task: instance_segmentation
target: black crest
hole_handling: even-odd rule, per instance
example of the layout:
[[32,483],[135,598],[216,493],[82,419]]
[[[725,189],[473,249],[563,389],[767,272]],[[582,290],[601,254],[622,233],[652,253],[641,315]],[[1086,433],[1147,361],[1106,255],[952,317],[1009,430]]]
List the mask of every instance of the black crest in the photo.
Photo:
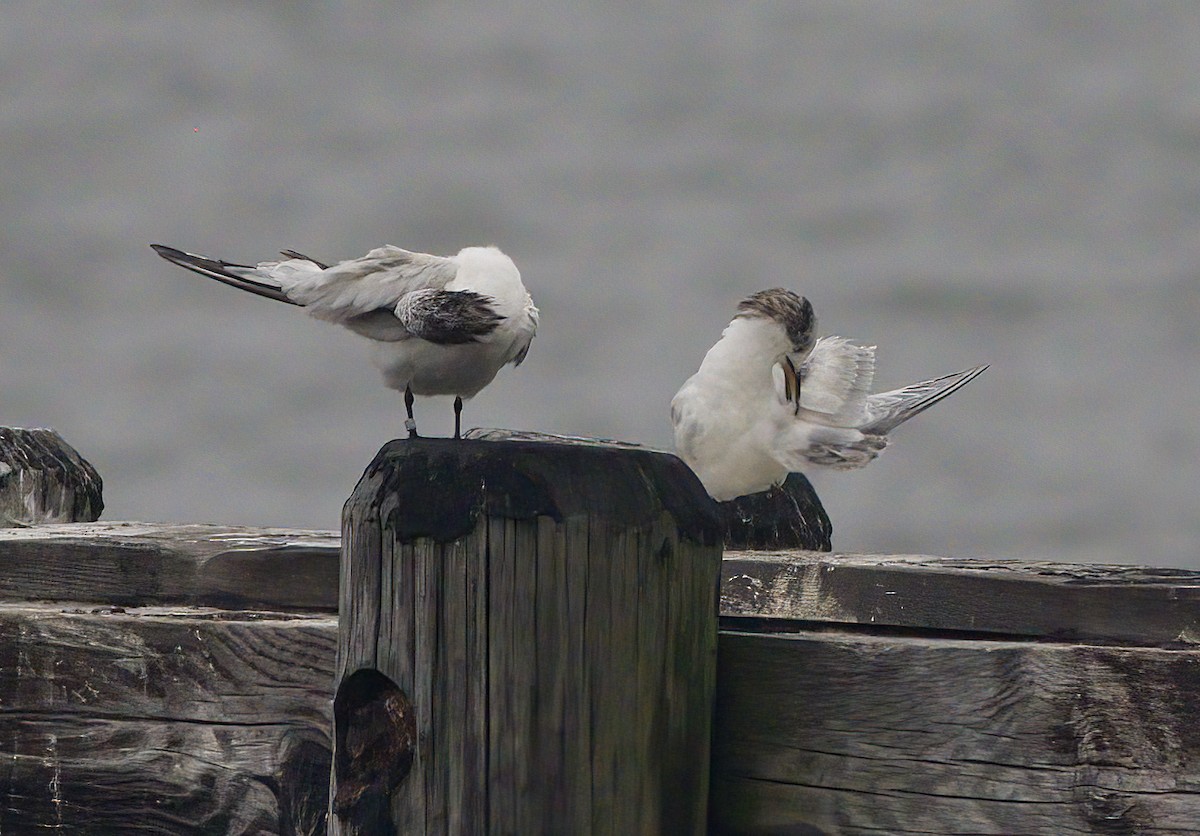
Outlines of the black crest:
[[783,326],[793,346],[793,350],[798,352],[810,349],[815,341],[816,319],[811,303],[804,297],[789,290],[777,288],[757,292],[744,300],[738,306],[737,317],[765,317],[776,321]]

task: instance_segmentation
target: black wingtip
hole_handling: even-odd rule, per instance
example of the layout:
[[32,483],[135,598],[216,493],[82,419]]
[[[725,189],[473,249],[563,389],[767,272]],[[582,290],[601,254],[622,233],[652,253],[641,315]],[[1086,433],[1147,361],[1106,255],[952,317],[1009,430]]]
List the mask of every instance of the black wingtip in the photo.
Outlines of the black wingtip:
[[175,256],[184,255],[183,251],[164,245],[152,243],[150,246],[157,254],[165,258],[169,258]]
[[151,248],[160,256],[169,261],[188,270],[248,292],[274,300],[298,306],[302,305],[288,297],[281,287],[277,285],[255,280],[247,276],[231,273],[228,268],[235,268],[243,270],[254,270],[251,266],[236,264],[186,252],[179,249],[158,244],[150,244]]

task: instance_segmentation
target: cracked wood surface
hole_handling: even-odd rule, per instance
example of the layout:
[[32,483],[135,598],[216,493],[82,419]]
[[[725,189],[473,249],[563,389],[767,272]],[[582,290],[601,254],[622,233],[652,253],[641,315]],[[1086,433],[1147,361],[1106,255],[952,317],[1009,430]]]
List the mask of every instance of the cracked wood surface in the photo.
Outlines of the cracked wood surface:
[[324,833],[329,763],[330,691],[337,636],[336,615],[307,615],[165,607],[123,608],[21,603],[0,606],[0,833],[30,833],[50,828],[81,833]]
[[716,832],[735,834],[1057,834],[1195,834],[1200,815],[1200,651],[859,634],[831,630],[827,632],[764,634],[723,631],[720,639],[710,821]]

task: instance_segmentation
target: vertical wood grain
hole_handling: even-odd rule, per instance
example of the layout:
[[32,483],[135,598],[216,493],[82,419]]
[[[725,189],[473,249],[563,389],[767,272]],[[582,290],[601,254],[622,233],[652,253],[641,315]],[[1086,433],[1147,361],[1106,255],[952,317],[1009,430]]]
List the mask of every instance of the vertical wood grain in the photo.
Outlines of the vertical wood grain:
[[[347,547],[344,559],[368,565],[343,569],[344,582],[376,585],[376,589],[342,592],[353,609],[342,612],[349,659],[366,660],[364,633],[376,630],[378,670],[413,698],[420,742],[411,773],[390,795],[390,820],[398,833],[704,833],[705,798],[664,799],[663,795],[705,787],[715,669],[716,595],[721,546],[715,507],[675,458],[645,451],[466,441],[385,446],[347,505],[348,543],[372,544],[377,553]],[[358,531],[360,526],[379,528],[377,538]],[[382,602],[381,613],[371,611],[370,601]]]

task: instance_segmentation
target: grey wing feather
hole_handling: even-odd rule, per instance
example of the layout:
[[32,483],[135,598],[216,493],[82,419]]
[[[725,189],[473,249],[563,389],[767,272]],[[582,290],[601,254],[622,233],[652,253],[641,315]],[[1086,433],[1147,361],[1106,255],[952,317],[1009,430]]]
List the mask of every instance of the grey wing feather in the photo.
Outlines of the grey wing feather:
[[801,406],[807,412],[823,413],[832,423],[853,420],[861,415],[873,382],[875,367],[875,347],[858,345],[842,337],[832,336],[819,338],[799,368],[801,383]]
[[397,316],[395,310],[391,308],[380,308],[365,313],[352,316],[340,321],[343,326],[366,338],[383,342],[398,342],[414,336],[404,325]]
[[299,278],[289,291],[311,309],[315,317],[337,322],[345,322],[359,316],[370,316],[376,309],[396,307],[407,294],[424,289],[441,289],[457,275],[458,266],[454,259],[408,251],[397,247],[385,246],[373,250],[363,257],[341,262],[313,275]]
[[525,359],[528,354],[532,342],[532,338],[524,344],[510,362],[515,366],[519,366]]
[[873,395],[867,399],[868,422],[859,428],[865,434],[884,435],[902,423],[929,408],[964,386],[989,367],[982,365],[953,374],[914,384],[899,389]]
[[265,276],[258,275],[257,268],[190,253],[163,245],[153,244],[150,246],[163,258],[184,268],[229,285],[273,300],[296,305],[303,304],[288,297],[280,286],[262,280]]

